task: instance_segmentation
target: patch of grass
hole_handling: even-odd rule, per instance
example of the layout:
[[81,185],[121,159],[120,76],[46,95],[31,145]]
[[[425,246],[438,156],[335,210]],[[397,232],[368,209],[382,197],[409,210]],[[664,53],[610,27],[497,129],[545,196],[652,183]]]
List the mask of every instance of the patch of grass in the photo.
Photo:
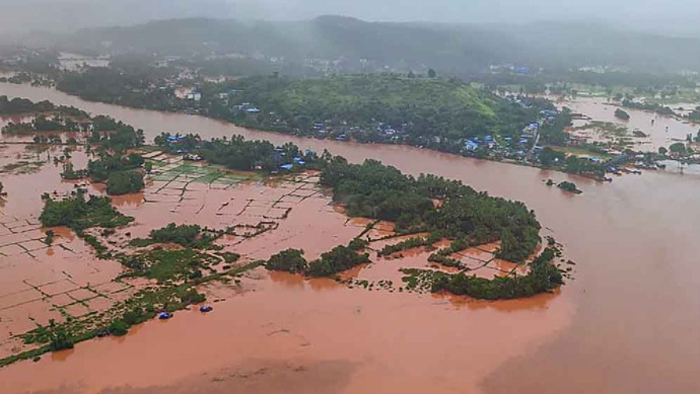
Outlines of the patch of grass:
[[610,154],[599,152],[594,151],[588,148],[582,147],[576,147],[568,146],[570,147],[554,146],[549,147],[556,151],[565,153],[569,155],[582,156],[598,157],[603,160],[607,160],[613,158],[614,156]]
[[146,159],[146,162],[151,163],[154,168],[161,168],[167,166],[168,164],[162,161],[155,160],[151,159]]

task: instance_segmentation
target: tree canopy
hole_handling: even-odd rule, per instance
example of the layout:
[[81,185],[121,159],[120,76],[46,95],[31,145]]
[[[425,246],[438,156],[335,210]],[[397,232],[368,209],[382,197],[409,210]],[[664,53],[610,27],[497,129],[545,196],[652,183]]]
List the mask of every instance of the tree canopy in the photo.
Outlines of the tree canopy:
[[[386,166],[377,161],[367,160],[361,165],[348,164],[344,159],[336,157],[325,164],[321,177],[321,185],[333,187],[333,199],[346,205],[349,215],[383,220],[394,221],[399,231],[437,231],[449,239],[466,239],[473,243],[486,243],[501,240],[502,244],[499,254],[502,258],[515,261],[522,261],[531,254],[540,240],[539,234],[540,226],[534,215],[524,204],[490,196],[475,190],[456,181],[451,181],[432,175],[422,175],[417,178],[405,175],[395,168]],[[436,199],[443,203],[438,206],[433,203]]]

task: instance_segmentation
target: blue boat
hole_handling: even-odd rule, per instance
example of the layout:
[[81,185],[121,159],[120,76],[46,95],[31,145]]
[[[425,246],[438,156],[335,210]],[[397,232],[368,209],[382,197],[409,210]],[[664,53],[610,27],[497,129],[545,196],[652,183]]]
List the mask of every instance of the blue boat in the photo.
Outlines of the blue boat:
[[161,320],[167,320],[173,317],[173,314],[165,312],[161,313],[160,313],[158,317]]
[[199,308],[200,312],[201,312],[205,313],[210,312],[213,310],[213,307],[209,306],[202,306]]

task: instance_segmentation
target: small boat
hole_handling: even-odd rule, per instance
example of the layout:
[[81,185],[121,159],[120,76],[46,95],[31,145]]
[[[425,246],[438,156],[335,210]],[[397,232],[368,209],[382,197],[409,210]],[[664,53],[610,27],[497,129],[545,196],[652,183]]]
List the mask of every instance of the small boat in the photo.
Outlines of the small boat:
[[109,332],[106,330],[102,330],[97,333],[97,337],[101,338],[105,337],[109,335]]
[[200,312],[207,313],[212,311],[213,309],[213,307],[209,306],[201,306],[199,309]]
[[161,320],[167,320],[173,317],[173,314],[165,312],[161,313],[160,313],[158,317]]

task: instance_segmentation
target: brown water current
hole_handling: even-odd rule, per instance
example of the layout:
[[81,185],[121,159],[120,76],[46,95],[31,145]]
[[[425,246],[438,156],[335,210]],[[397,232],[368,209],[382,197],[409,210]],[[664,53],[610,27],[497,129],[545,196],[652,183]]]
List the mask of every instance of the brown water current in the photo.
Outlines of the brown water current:
[[[123,339],[106,338],[79,344],[73,351],[46,356],[38,363],[22,362],[0,370],[3,393],[364,393],[608,393],[613,394],[700,393],[700,379],[696,371],[700,361],[700,277],[698,232],[700,211],[697,206],[700,176],[660,171],[618,178],[607,184],[533,168],[463,158],[415,148],[322,141],[247,130],[202,117],[152,112],[86,102],[49,89],[0,84],[0,94],[73,105],[97,114],[106,114],[145,130],[149,139],[161,132],[196,132],[207,138],[237,134],[281,143],[289,141],[320,152],[325,148],[356,163],[372,157],[412,174],[432,173],[460,180],[479,190],[522,201],[535,210],[542,225],[565,246],[566,257],[576,261],[574,279],[556,293],[509,302],[475,302],[456,297],[352,289],[327,280],[308,281],[288,274],[270,274],[260,269],[246,275],[242,291],[216,285],[206,289],[211,300],[222,299],[211,314],[202,315],[193,310],[177,313],[174,320],[144,323]],[[573,180],[585,192],[577,197],[543,185],[543,179]],[[356,275],[380,279],[396,260],[381,259]],[[123,211],[138,211],[138,200],[124,203]],[[10,176],[1,178],[15,188],[22,186]],[[313,248],[315,238],[301,239],[297,240]],[[494,262],[497,269],[513,269],[503,262]],[[305,232],[304,227],[291,227],[288,233]],[[249,253],[265,254],[260,248],[252,247]],[[26,208],[27,214],[37,214],[36,208]]]

